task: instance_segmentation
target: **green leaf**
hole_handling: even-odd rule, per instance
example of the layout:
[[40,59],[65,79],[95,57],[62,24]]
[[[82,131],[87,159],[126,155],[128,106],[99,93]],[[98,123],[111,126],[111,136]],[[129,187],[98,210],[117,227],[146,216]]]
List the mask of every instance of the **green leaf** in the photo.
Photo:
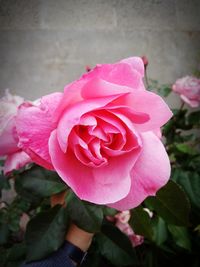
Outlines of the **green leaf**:
[[150,197],[144,202],[146,203],[152,207],[158,214],[160,216],[167,222],[173,224],[181,226],[187,226],[188,224],[190,208],[190,205],[187,197],[183,190],[177,184],[171,180],[165,186],[158,191],[155,197]]
[[7,259],[7,254],[8,250],[1,246],[0,247],[0,263],[1,265],[0,266],[4,267],[6,263]]
[[197,151],[193,148],[187,144],[183,143],[179,143],[181,144],[175,144],[175,146],[179,152],[185,153],[186,154],[193,155],[197,154]]
[[6,244],[8,242],[9,234],[9,225],[5,223],[0,223],[0,245]]
[[65,184],[63,183],[59,177],[56,172],[50,171],[38,166],[35,166],[25,171],[16,177],[15,184],[15,188],[18,194],[19,194],[25,198],[33,202],[37,201],[38,198],[42,198],[52,196],[50,195],[56,194],[63,191],[67,188]]
[[59,205],[57,205],[48,211],[42,212],[37,215],[28,223],[27,230],[25,236],[27,247],[27,261],[39,260],[45,257],[54,251],[56,251],[62,244],[65,238],[65,235],[68,224],[68,219],[66,209]]
[[101,255],[107,259],[113,264],[117,266],[125,266],[133,264],[137,262],[135,252],[128,237],[124,235],[121,231],[112,225],[107,224],[109,225],[103,225],[102,228],[102,233],[97,235],[97,242],[98,242]]
[[173,238],[175,243],[179,246],[185,249],[190,251],[191,249],[191,244],[188,231],[187,228],[183,227],[181,227],[173,225],[168,225],[169,232],[171,233],[172,237]]
[[1,191],[4,190],[9,190],[11,188],[8,178],[1,174],[0,175],[0,198],[1,196]]
[[167,239],[168,235],[167,234],[167,227],[165,222],[161,217],[157,216],[155,216],[155,217],[151,219],[152,223],[153,231],[153,241],[159,246],[163,244]]
[[16,261],[14,262],[8,262],[6,266],[7,267],[21,267],[23,263],[23,261]]
[[200,111],[196,111],[191,113],[190,113],[187,118],[188,124],[195,125],[200,125]]
[[172,90],[170,85],[162,85],[159,89],[158,87],[158,91],[159,95],[166,97],[170,94]]
[[30,207],[30,203],[23,199],[18,196],[16,196],[14,200],[10,205],[8,209],[7,217],[7,221],[9,226],[9,228],[12,232],[16,232],[20,230],[20,224],[19,226],[20,220],[20,219],[23,213],[28,211]]
[[200,177],[198,173],[194,172],[183,171],[182,169],[176,169],[173,174],[172,178],[179,184],[183,187],[184,190],[187,194],[190,200],[193,205],[200,209],[200,189],[199,191],[200,185]]
[[104,216],[113,216],[117,214],[118,212],[118,211],[112,208],[105,206],[103,208],[103,212]]
[[17,261],[25,258],[26,252],[26,247],[24,242],[16,244],[15,244],[10,248],[8,252],[7,259],[9,261]]
[[84,201],[82,201],[73,193],[69,193],[66,200],[67,204],[67,209],[70,216],[73,222],[82,229],[88,232],[96,232],[100,231],[103,219],[103,214],[102,207],[100,206],[94,205]]
[[153,235],[153,231],[150,219],[150,217],[146,211],[140,206],[131,211],[131,217],[129,223],[133,229],[136,234],[141,235],[149,239],[150,240],[152,240]]

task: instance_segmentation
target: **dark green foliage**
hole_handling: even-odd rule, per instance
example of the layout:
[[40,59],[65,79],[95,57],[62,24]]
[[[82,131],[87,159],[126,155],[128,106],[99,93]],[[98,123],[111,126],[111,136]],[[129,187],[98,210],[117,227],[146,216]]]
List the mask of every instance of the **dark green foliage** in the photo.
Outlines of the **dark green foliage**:
[[151,223],[151,220],[149,214],[141,207],[143,206],[140,206],[132,210],[131,214],[131,218],[129,223],[132,227],[135,233],[139,235],[141,235],[149,239],[150,240],[152,240],[153,236],[153,231]]
[[189,222],[189,218],[190,206],[187,196],[181,188],[181,187],[176,184],[175,182],[171,181],[169,181],[167,185],[160,189],[157,193],[155,197],[150,197],[146,199],[145,203],[168,223],[183,226],[187,226]]
[[15,187],[16,190],[19,195],[31,202],[34,203],[41,200],[42,198],[52,196],[50,195],[56,194],[63,191],[67,189],[67,186],[63,183],[62,183],[60,178],[59,177],[56,172],[45,170],[44,168],[37,166],[33,166],[32,168],[25,171],[19,175],[16,176]]
[[54,251],[56,251],[62,244],[64,240],[68,224],[68,218],[67,213],[65,208],[59,205],[58,205],[53,208],[47,211],[42,212],[36,215],[28,224],[26,233],[25,237],[27,250],[27,255],[26,257],[27,261],[39,260],[45,257]]
[[78,226],[88,232],[95,233],[95,232],[99,232],[102,224],[103,218],[103,212],[102,207],[97,205],[93,205],[87,202],[83,201],[80,200],[74,193],[70,192],[67,197],[66,199],[67,207],[67,211],[72,221]]
[[127,237],[118,229],[112,225],[108,224],[104,224],[101,229],[101,233],[97,235],[97,241],[99,246],[100,254],[116,266],[127,266],[138,263],[137,262],[136,255],[131,243]]

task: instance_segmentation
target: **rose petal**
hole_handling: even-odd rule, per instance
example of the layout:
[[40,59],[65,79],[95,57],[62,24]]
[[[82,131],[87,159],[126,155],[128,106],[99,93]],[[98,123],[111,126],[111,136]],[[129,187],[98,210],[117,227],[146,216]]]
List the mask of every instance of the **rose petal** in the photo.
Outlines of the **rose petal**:
[[142,134],[143,145],[142,152],[135,165],[131,172],[132,179],[130,192],[125,198],[115,203],[109,205],[109,206],[119,210],[124,210],[131,209],[139,205],[146,197],[155,195],[158,190],[168,182],[170,175],[170,164],[168,156],[163,145],[159,139],[151,132],[147,132]]
[[191,107],[193,108],[197,108],[199,105],[199,101],[198,100],[194,100],[190,99],[183,95],[180,95],[181,99]]
[[53,93],[42,98],[39,105],[35,106],[31,104],[27,105],[27,104],[22,105],[19,110],[18,115],[16,119],[17,130],[19,137],[19,146],[38,164],[48,169],[53,169],[50,158],[48,150],[48,143],[49,137],[51,133],[55,128],[57,123],[55,120],[54,113],[58,105],[63,94],[61,93]]
[[144,86],[142,82],[142,78],[144,74],[144,66],[142,61],[141,58],[135,57],[136,58],[131,58],[125,59],[117,63],[113,64],[100,64],[98,65],[92,70],[88,73],[85,74],[80,78],[89,80],[97,77],[108,82],[119,85],[131,87],[133,89],[139,89],[144,90]]
[[7,121],[7,124],[4,129],[1,135],[0,136],[0,156],[4,156],[9,154],[17,152],[19,149],[18,145],[17,147],[18,139],[15,128],[15,121],[14,117]]
[[[108,110],[116,114],[120,114],[119,113],[127,115],[125,116],[134,123],[138,124],[142,124],[146,122],[150,119],[148,114],[136,111],[132,108],[126,106],[122,106],[116,105],[115,100],[108,105],[107,106],[107,110]],[[117,101],[119,102],[120,101],[120,97]],[[123,99],[123,96],[122,97]]]
[[130,178],[129,174],[131,166],[139,155],[140,151],[134,154],[134,155],[130,153],[123,157],[116,157],[112,159],[107,166],[96,168],[91,168],[81,164],[69,149],[66,154],[61,150],[59,144],[57,140],[56,131],[54,131],[51,135],[49,143],[49,148],[51,159],[55,169],[63,180],[69,185],[72,189],[81,199],[89,201],[93,203],[104,204],[117,201],[127,195],[130,189]]
[[135,91],[134,93],[128,94],[124,97],[124,104],[125,104],[129,106],[135,111],[145,113],[149,115],[149,120],[145,122],[142,124],[135,124],[135,127],[140,131],[149,131],[154,129],[159,128],[165,124],[172,116],[173,115],[171,111],[167,105],[162,98],[154,93],[146,91]]
[[84,99],[87,99],[100,97],[104,97],[112,95],[123,94],[128,93],[132,91],[132,88],[125,86],[114,84],[96,77],[97,78],[92,79],[87,83],[84,85],[81,91],[81,94]]
[[108,103],[120,97],[120,96],[116,95],[114,96],[109,96],[102,98],[98,98],[87,100],[80,102],[77,103],[70,107],[65,111],[60,119],[57,129],[58,129],[57,136],[58,134],[58,139],[60,146],[64,153],[65,152],[66,152],[68,140],[68,136],[74,126],[80,124],[80,122],[81,116],[90,111],[98,108],[106,106]]
[[4,174],[7,175],[12,171],[14,170],[18,170],[19,169],[27,164],[32,162],[31,158],[24,152],[23,151],[19,151],[15,153],[12,153],[14,154],[8,156],[6,159],[4,167]]
[[141,75],[143,78],[144,74],[144,64],[142,58],[138,57],[130,57],[125,59],[124,59],[121,61],[120,62],[129,64],[133,69],[138,71]]

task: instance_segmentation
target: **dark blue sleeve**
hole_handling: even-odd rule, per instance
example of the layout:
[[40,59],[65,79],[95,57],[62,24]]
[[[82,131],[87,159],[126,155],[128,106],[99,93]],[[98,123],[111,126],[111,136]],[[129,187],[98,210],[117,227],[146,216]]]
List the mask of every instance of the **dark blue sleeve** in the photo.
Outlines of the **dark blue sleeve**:
[[48,257],[42,260],[28,263],[24,263],[21,267],[73,267],[75,266],[71,259],[78,259],[77,262],[80,263],[82,262],[86,254],[83,252],[81,250],[70,243],[66,241],[65,242],[62,247],[57,250],[57,251],[53,253]]

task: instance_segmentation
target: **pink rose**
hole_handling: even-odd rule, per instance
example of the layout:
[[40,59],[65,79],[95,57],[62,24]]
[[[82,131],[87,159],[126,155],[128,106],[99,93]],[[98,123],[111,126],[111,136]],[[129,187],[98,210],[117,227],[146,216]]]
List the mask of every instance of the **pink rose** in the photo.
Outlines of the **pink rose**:
[[156,191],[167,183],[170,175],[170,163],[164,147],[158,137],[154,134],[154,130],[159,128],[168,121],[172,114],[165,102],[158,95],[145,90],[143,83],[144,65],[141,58],[134,57],[123,60],[115,64],[98,65],[79,79],[65,87],[64,93],[54,93],[43,97],[38,105],[21,105],[17,118],[17,128],[20,146],[30,155],[35,162],[48,169],[55,170],[80,198],[98,204],[106,204],[120,210],[130,209],[138,205],[149,195],[155,195]]
[[185,77],[178,79],[172,87],[172,90],[180,95],[181,99],[190,106],[194,108],[198,107],[200,104],[200,79],[197,78],[192,76],[185,76]]
[[4,174],[9,174],[12,170],[21,168],[22,167],[26,164],[30,162],[30,157],[18,147],[18,138],[16,130],[15,121],[15,119],[18,107],[22,102],[23,104],[24,99],[19,96],[13,95],[10,94],[8,90],[6,90],[5,95],[1,98],[0,99],[0,156],[2,157],[6,157],[4,168],[3,167]]
[[131,216],[130,213],[131,212],[127,210],[119,213],[115,215],[116,220],[115,224],[117,228],[121,230],[124,234],[126,234],[134,247],[135,247],[142,244],[144,241],[144,237],[139,235],[136,235],[133,230],[130,226],[128,222]]

